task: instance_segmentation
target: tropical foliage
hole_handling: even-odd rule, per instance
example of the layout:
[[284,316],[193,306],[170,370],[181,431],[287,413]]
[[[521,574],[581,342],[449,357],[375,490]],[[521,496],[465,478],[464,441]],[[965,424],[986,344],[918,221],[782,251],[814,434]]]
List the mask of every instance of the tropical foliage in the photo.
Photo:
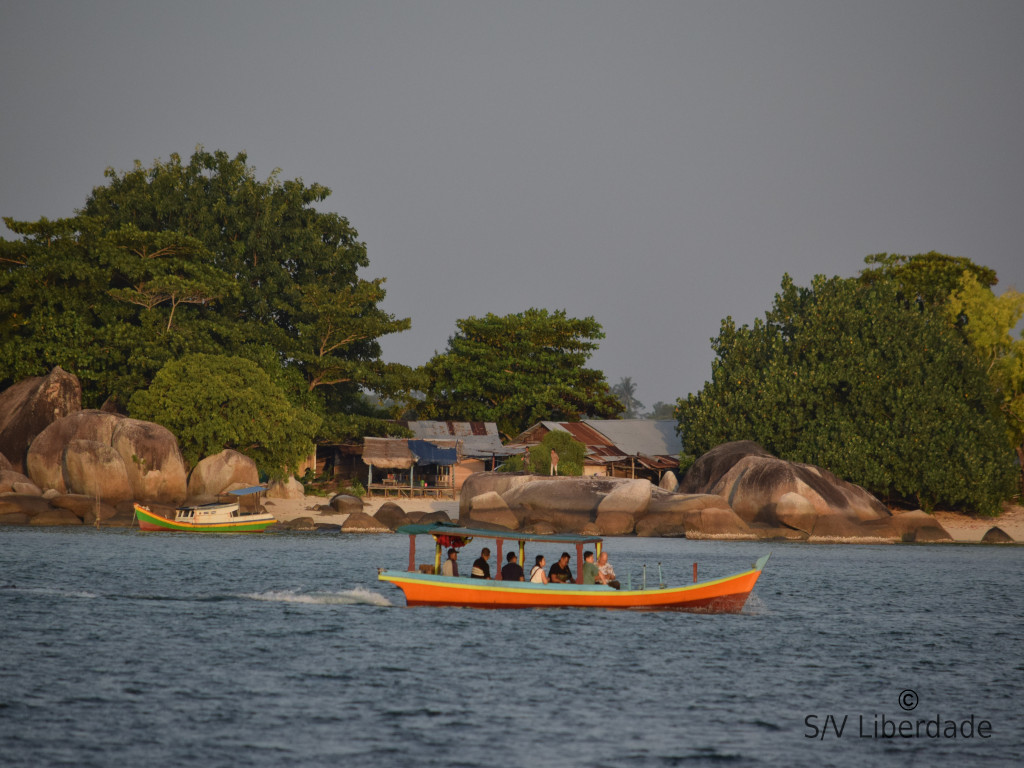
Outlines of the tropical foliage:
[[589,415],[610,419],[622,411],[622,406],[612,393],[602,372],[587,368],[586,363],[597,346],[596,340],[604,337],[601,327],[592,317],[580,319],[568,317],[564,311],[549,312],[543,309],[530,309],[522,313],[500,316],[471,317],[457,321],[459,332],[449,339],[447,351],[434,356],[425,367],[427,382],[426,399],[420,410],[421,417],[473,421],[493,421],[505,435],[513,436],[540,420],[576,420]]
[[877,277],[867,280],[816,277],[809,288],[798,288],[787,275],[766,319],[739,328],[727,317],[712,345],[716,354],[710,383],[677,405],[680,433],[690,461],[715,445],[732,440],[752,439],[783,459],[820,465],[892,502],[931,508],[938,505],[992,513],[1012,491],[1014,468],[996,398],[982,364],[940,307],[910,296],[898,281]]
[[166,364],[156,376],[151,386],[135,393],[130,400],[131,411],[136,417],[164,425],[178,437],[184,458],[193,464],[203,457],[228,449],[240,451],[256,461],[261,473],[273,477],[283,476],[285,470],[294,470],[300,461],[311,452],[319,419],[303,409],[292,405],[286,395],[256,363],[242,358],[212,355],[194,354]]
[[365,247],[345,217],[316,210],[331,192],[323,185],[280,180],[276,172],[265,180],[257,179],[245,156],[197,150],[186,164],[176,154],[147,168],[138,163],[128,172],[106,171],[107,185],[95,188],[75,217],[54,221],[22,222],[3,220],[19,239],[0,241],[0,388],[60,365],[81,379],[86,405],[98,405],[111,396],[123,404],[152,383],[163,366],[191,354],[210,354],[248,359],[260,367],[292,404],[314,414],[321,438],[336,439],[386,430],[385,413],[371,406],[364,390],[404,404],[419,381],[413,369],[381,361],[380,337],[408,329],[411,323],[382,311],[383,279],[365,280],[357,272],[369,265]]
[[560,430],[552,430],[543,437],[540,444],[531,446],[529,452],[530,471],[536,474],[551,474],[552,452],[558,455],[557,476],[581,476],[583,472],[583,464],[586,451],[586,447],[572,437],[570,433]]

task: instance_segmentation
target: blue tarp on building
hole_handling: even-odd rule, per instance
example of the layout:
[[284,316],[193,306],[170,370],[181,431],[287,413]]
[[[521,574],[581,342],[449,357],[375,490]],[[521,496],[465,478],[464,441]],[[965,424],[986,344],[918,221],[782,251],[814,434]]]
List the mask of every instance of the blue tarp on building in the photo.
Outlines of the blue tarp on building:
[[458,462],[457,450],[453,448],[441,448],[427,441],[410,439],[408,443],[409,450],[416,456],[418,465],[454,465]]

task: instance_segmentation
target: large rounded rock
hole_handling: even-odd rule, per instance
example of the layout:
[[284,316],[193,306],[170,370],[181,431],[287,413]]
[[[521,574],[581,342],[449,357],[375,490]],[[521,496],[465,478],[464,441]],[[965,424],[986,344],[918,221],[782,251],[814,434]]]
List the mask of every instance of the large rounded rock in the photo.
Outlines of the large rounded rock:
[[227,490],[256,486],[259,482],[259,475],[255,462],[250,458],[234,450],[224,450],[219,453],[201,460],[192,471],[188,479],[187,497],[195,503],[210,503]]
[[1014,543],[1014,539],[1002,529],[996,525],[987,530],[981,539],[981,543],[992,544],[1010,544]]
[[598,504],[597,513],[606,512],[624,512],[639,515],[646,511],[651,500],[653,488],[649,480],[644,479],[640,480],[628,480],[614,487]]
[[53,497],[48,501],[52,506],[69,510],[85,523],[90,524],[94,523],[98,517],[102,521],[113,518],[120,513],[115,506],[103,502],[97,503],[96,499],[85,495],[66,494]]
[[629,512],[617,512],[598,511],[595,522],[596,528],[599,532],[597,535],[609,536],[625,536],[633,533],[635,526],[635,518],[633,514]]
[[124,462],[135,498],[145,500],[160,500],[176,503],[184,502],[186,487],[186,466],[175,436],[168,429],[158,424],[119,416],[114,425],[111,437],[111,445]]
[[17,471],[0,469],[0,493],[25,493],[35,495],[42,495],[42,491],[26,476]]
[[38,515],[53,509],[50,503],[38,495],[30,494],[7,494],[0,497],[0,516],[7,515],[23,515],[30,519]]
[[671,471],[666,471],[663,475],[658,485],[658,487],[665,491],[672,493],[676,492],[680,485],[677,475]]
[[534,482],[540,476],[520,473],[486,472],[473,473],[465,479],[460,494],[460,504],[459,513],[461,521],[466,521],[470,519],[470,503],[473,498],[490,492],[494,492],[503,497],[508,492],[519,486]]
[[470,504],[471,520],[470,525],[484,525],[490,527],[494,526],[512,531],[518,530],[520,523],[518,518],[499,494],[493,491],[489,491],[471,499]]
[[378,522],[385,526],[390,530],[394,531],[399,527],[409,524],[411,521],[407,513],[397,504],[393,502],[384,502],[377,511],[374,517]]
[[878,500],[862,488],[846,482],[827,471],[810,465],[792,463],[773,457],[752,441],[722,444],[701,457],[689,470],[683,480],[681,490],[687,493],[713,493],[725,497],[734,511],[748,523],[755,522],[777,525],[782,522],[775,516],[779,500],[789,492],[805,498],[819,515],[839,514],[853,522],[886,518],[891,514]]
[[338,494],[331,498],[329,505],[330,509],[337,514],[349,514],[363,510],[363,501],[357,497],[345,494]]
[[390,529],[372,516],[364,512],[360,511],[352,513],[346,521],[341,526],[342,533],[389,533]]
[[75,439],[68,443],[64,463],[69,488],[77,493],[114,503],[135,497],[125,464],[119,453],[108,445],[89,440]]
[[15,471],[13,465],[6,456],[6,455],[0,452],[0,471]]
[[35,437],[57,420],[81,409],[82,391],[78,378],[57,366],[47,376],[27,378],[15,384],[0,394],[0,453],[4,454],[14,469],[22,473],[26,470],[26,454]]
[[921,510],[915,510],[893,515],[891,519],[891,525],[901,535],[903,542],[948,542],[953,541],[952,537],[934,517]]
[[778,501],[775,510],[775,517],[778,522],[783,525],[805,533],[809,535],[813,531],[818,518],[818,512],[807,498],[795,493],[789,492],[782,495]]
[[635,517],[644,514],[652,493],[652,486],[648,481],[606,477],[553,477],[533,475],[510,475],[502,473],[478,473],[467,480],[463,487],[460,503],[460,522],[470,526],[476,518],[477,510],[483,508],[473,500],[484,495],[497,494],[516,517],[525,531],[540,523],[545,523],[558,532],[580,533],[588,523],[595,523],[599,511],[628,513]]
[[290,477],[286,480],[274,480],[268,486],[266,493],[267,498],[276,499],[297,500],[305,498],[305,490],[303,485],[294,477]]
[[656,489],[647,508],[647,513],[651,514],[663,512],[685,512],[709,508],[729,508],[728,502],[720,496],[713,494],[691,494],[667,493]]
[[[184,462],[173,434],[161,426],[131,419],[121,415],[92,410],[74,412],[51,424],[33,440],[26,458],[29,477],[43,490],[92,495],[98,489],[111,489],[109,499],[132,498],[180,503],[185,497],[185,479]],[[90,466],[108,473],[105,477],[89,477]],[[131,490],[123,497],[122,482],[126,482]]]
[[73,512],[62,508],[52,507],[32,517],[28,524],[32,526],[57,526],[82,525],[82,520],[76,516]]

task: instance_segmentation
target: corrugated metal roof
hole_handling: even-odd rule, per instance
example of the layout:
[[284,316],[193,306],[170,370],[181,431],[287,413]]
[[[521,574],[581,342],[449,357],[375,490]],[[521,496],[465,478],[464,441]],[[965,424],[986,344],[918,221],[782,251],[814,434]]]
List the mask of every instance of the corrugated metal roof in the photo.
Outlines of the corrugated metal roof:
[[417,439],[431,439],[440,438],[465,437],[500,436],[495,423],[491,422],[428,421],[404,421],[400,423],[411,431]]
[[640,463],[654,469],[665,469],[678,466],[678,455],[683,448],[675,431],[676,423],[671,420],[656,420],[637,419],[633,420],[585,420],[581,422],[564,422],[542,421],[522,433],[518,439],[520,445],[540,442],[540,431],[566,431],[576,440],[587,446],[586,460],[590,463],[617,463],[636,456]]
[[586,420],[582,422],[605,436],[611,444],[618,446],[626,455],[671,456],[678,456],[682,449],[681,441],[676,432],[676,421],[670,420],[631,419],[633,420]]

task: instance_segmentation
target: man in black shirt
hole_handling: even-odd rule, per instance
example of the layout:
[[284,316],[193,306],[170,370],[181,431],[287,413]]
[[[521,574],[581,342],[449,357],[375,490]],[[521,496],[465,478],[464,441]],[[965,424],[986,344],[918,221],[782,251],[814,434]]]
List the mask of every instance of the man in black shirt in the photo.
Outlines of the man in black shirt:
[[524,581],[524,571],[517,561],[517,556],[515,552],[509,552],[507,556],[507,564],[501,570],[501,574],[502,580],[509,581]]
[[549,570],[549,581],[553,583],[571,583],[573,579],[571,571],[568,566],[570,559],[569,553],[563,552],[560,558]]
[[472,578],[486,579],[490,579],[490,567],[488,561],[490,554],[489,548],[484,547],[481,552],[481,556],[473,563],[471,574]]

